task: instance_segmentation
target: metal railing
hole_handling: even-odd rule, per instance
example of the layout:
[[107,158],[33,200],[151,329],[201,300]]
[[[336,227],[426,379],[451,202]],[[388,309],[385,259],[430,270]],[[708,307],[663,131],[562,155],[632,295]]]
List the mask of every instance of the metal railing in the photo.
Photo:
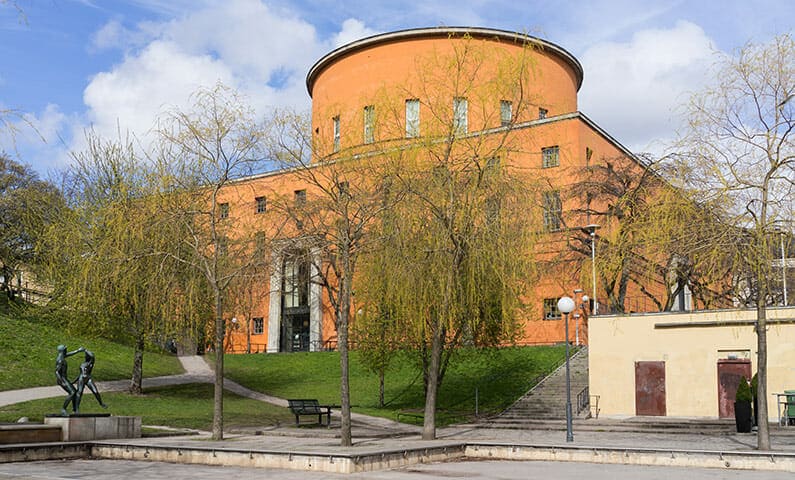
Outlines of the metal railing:
[[576,414],[579,415],[582,411],[590,408],[590,403],[589,386],[585,386],[577,395],[577,410]]

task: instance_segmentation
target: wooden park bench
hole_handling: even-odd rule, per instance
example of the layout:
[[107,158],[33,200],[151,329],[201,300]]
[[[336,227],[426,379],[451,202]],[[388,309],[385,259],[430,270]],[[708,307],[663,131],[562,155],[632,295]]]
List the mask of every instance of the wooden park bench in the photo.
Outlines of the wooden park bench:
[[329,405],[320,405],[316,399],[288,399],[288,406],[291,412],[295,415],[296,421],[296,426],[300,426],[299,418],[303,415],[318,415],[318,424],[323,425],[323,415],[326,415],[327,419],[326,425],[330,427],[331,413],[331,409],[335,406]]

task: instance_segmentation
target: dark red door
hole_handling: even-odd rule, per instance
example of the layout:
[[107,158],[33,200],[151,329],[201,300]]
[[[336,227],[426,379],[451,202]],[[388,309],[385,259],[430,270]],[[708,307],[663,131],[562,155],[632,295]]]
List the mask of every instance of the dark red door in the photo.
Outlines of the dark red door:
[[661,361],[642,361],[640,362],[635,362],[635,379],[636,415],[653,416],[666,416],[665,367],[665,362]]
[[737,388],[742,377],[750,381],[751,377],[751,361],[746,359],[739,360],[720,359],[717,364],[718,384],[719,418],[734,418],[734,405]]

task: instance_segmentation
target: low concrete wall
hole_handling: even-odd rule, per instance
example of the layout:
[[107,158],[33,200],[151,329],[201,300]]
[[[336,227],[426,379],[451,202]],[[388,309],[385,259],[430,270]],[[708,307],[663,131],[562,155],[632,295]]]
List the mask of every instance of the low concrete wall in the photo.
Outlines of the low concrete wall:
[[15,445],[4,445],[0,446],[0,463],[54,460],[89,458],[91,451],[91,445],[87,443],[78,443],[66,444],[58,443]]
[[795,453],[735,451],[730,452],[603,447],[508,444],[487,442],[430,447],[358,454],[334,454],[202,448],[154,447],[150,446],[87,442],[85,443],[0,446],[0,463],[10,462],[81,458],[116,459],[255,468],[271,468],[338,473],[351,473],[391,469],[422,463],[439,462],[464,459],[487,460],[584,462],[591,463],[661,466],[795,472]]
[[50,416],[43,419],[46,425],[60,426],[62,433],[61,440],[69,442],[129,438],[141,438],[141,417],[129,416]]
[[495,460],[518,460],[581,462],[611,464],[688,467],[742,470],[755,470],[795,472],[795,454],[789,453],[734,452],[673,450],[630,448],[567,446],[537,446],[502,444],[469,444],[466,449],[465,454],[467,458]]
[[165,462],[255,468],[277,468],[281,469],[335,473],[350,473],[382,470],[416,464],[453,460],[464,457],[464,444],[455,444],[417,449],[406,449],[391,451],[384,451],[371,454],[335,454],[308,452],[295,452],[200,448],[195,447],[189,448],[159,447],[140,445],[102,443],[93,445],[90,455],[94,458]]
[[62,435],[60,426],[29,423],[19,423],[21,424],[0,425],[0,444],[39,443],[60,441]]

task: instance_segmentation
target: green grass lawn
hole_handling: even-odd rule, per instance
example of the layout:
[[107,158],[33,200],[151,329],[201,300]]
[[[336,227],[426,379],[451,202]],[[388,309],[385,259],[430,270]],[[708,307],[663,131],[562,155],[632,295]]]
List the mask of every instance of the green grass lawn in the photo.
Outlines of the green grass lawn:
[[[498,412],[503,410],[564,360],[564,346],[537,346],[478,350],[466,348],[458,350],[440,388],[438,423],[444,425],[471,418],[475,412],[475,393],[477,389],[480,415]],[[8,311],[0,315],[0,390],[55,385],[54,374],[55,347],[62,343],[73,349],[83,345],[95,352],[97,360],[93,377],[98,381],[129,378],[132,366],[132,348],[102,339],[70,335],[43,322],[21,318]],[[253,390],[284,398],[316,398],[322,403],[339,405],[339,355],[336,351],[310,353],[231,355],[225,357],[226,376]],[[212,421],[212,385],[185,385],[146,390],[144,397],[112,392],[102,396],[111,407],[110,412],[117,415],[141,415],[144,424],[209,429]],[[378,377],[363,366],[356,352],[352,352],[350,365],[351,399],[354,412],[396,419],[401,411],[421,411],[424,406],[423,380],[416,357],[408,353],[396,355],[386,376],[385,407],[378,406]],[[226,394],[225,425],[267,426],[292,422],[293,418],[286,409]],[[23,416],[39,421],[44,414],[59,412],[62,397],[0,407],[0,421],[13,421]],[[147,377],[180,373],[182,370],[175,356],[147,352],[144,358],[144,372]],[[85,391],[81,413],[103,412],[89,391]],[[70,375],[75,377],[82,354],[70,358]],[[404,421],[411,421],[411,417],[400,417]]]
[[[483,350],[461,349],[453,360],[444,380],[439,395],[440,425],[471,418],[475,411],[475,391],[477,387],[480,414],[494,413],[503,410],[564,360],[565,351],[564,346],[538,346],[534,347],[515,347]],[[225,356],[226,376],[252,389],[284,398],[316,398],[322,403],[339,404],[339,354],[335,352],[312,353],[232,355]],[[423,378],[415,359],[407,354],[396,357],[385,381],[385,408],[378,407],[378,377],[363,367],[356,352],[352,352],[350,365],[351,400],[353,411],[396,419],[400,411],[424,408]],[[401,420],[410,420],[402,415]]]
[[[109,409],[105,410],[100,407],[91,393],[86,390],[81,405],[81,413],[111,413],[115,415],[142,416],[142,424],[208,430],[212,429],[213,403],[213,387],[209,384],[190,384],[173,387],[165,387],[146,389],[144,396],[135,396],[123,393],[102,393],[103,402],[109,405]],[[225,430],[239,426],[259,426],[264,427],[294,423],[294,418],[287,409],[238,396],[227,391],[224,396],[224,410]],[[62,397],[32,401],[0,407],[0,422],[13,422],[24,416],[35,422],[42,422],[45,414],[60,412]]]
[[[54,327],[38,321],[19,318],[10,313],[0,313],[0,383],[0,391],[30,387],[55,385],[54,366],[57,345],[64,344],[71,350],[84,346],[95,353],[97,361],[92,375],[96,381],[103,381],[131,378],[133,358],[133,348],[98,338],[70,335]],[[144,376],[148,377],[181,373],[182,369],[176,356],[151,352],[146,352],[144,356]],[[83,359],[83,355],[79,354],[68,358],[69,374],[71,378],[77,375],[79,366]]]

